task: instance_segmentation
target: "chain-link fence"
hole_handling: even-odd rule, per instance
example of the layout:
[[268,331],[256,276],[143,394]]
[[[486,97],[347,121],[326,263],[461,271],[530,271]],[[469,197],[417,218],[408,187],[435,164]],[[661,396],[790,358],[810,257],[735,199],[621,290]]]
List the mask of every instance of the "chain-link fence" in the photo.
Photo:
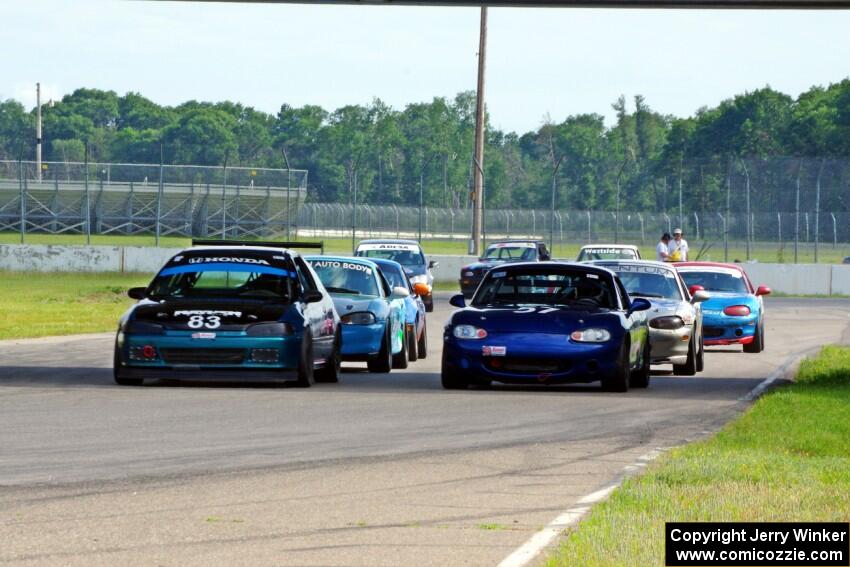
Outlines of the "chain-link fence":
[[303,170],[270,169],[262,168],[51,162],[42,162],[40,171],[35,162],[19,161],[0,161],[0,232],[17,232],[25,240],[26,234],[38,233],[61,234],[152,234],[157,237],[171,235],[219,238],[267,237],[289,233],[306,194],[307,172]]
[[[746,249],[748,238],[752,248],[769,245],[777,251],[779,246],[788,246],[789,261],[796,233],[798,246],[813,250],[816,245],[835,248],[850,243],[850,213],[750,213],[733,212],[694,212],[681,217],[674,213],[624,212],[617,213],[610,211],[572,211],[520,210],[486,210],[484,216],[484,234],[486,239],[519,238],[533,238],[562,243],[628,242],[646,245],[654,244],[662,233],[681,227],[692,241],[711,243],[715,251],[730,247],[736,252]],[[350,237],[354,225],[356,238],[382,237],[423,239],[469,240],[471,228],[471,210],[359,205],[355,219],[351,205],[306,203],[301,206],[297,221],[299,233],[305,236]]]
[[[357,239],[371,237],[392,237],[465,242],[471,237],[471,209],[361,204],[356,209],[344,204],[306,203],[307,172],[302,170],[114,164],[44,163],[40,177],[35,162],[0,161],[0,232],[28,233],[133,235],[138,234],[241,238],[309,237]],[[484,240],[504,238],[535,238],[553,242],[555,249],[571,244],[615,242],[654,246],[661,233],[683,228],[694,256],[719,260],[832,261],[850,253],[850,162],[843,160],[780,158],[768,160],[687,161],[680,171],[650,182],[663,190],[667,201],[667,212],[643,212],[630,207],[630,195],[624,190],[619,211],[490,209],[484,211]]]

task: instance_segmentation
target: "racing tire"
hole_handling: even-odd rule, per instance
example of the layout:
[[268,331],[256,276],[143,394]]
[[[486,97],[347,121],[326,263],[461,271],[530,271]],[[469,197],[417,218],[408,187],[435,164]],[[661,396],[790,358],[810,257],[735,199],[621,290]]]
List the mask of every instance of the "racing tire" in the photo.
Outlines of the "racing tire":
[[[388,328],[382,343],[380,351],[376,358],[368,361],[367,366],[370,373],[388,373],[392,370],[393,356],[391,350],[391,342]],[[387,324],[389,328],[389,322]]]
[[418,358],[425,359],[427,356],[427,322],[424,322],[422,332],[417,344],[417,350]]
[[764,348],[763,326],[760,321],[756,328],[754,334],[754,338],[752,342],[748,344],[743,344],[743,351],[746,353],[760,353]]
[[699,345],[699,349],[696,362],[697,372],[701,372],[704,371],[705,363],[704,365],[705,353],[704,340],[701,335]]
[[618,365],[613,374],[601,380],[602,389],[607,392],[627,392],[630,385],[631,371],[629,357],[630,348],[627,339],[622,345]]
[[630,379],[630,386],[634,388],[646,388],[649,386],[651,374],[650,363],[650,346],[647,338],[642,359],[642,365],[640,369],[632,372]]
[[425,311],[429,313],[434,311],[434,301],[433,296],[429,296],[429,300],[425,305]]
[[685,364],[679,365],[673,365],[673,372],[675,375],[688,376],[693,376],[698,372],[696,345],[693,335],[689,344],[688,352]]
[[407,333],[408,349],[408,362],[416,362],[418,359],[418,352],[416,336],[416,323],[414,323],[413,329],[413,333]]
[[306,332],[302,340],[302,344],[297,371],[297,379],[294,384],[299,387],[306,388],[310,387],[315,384],[315,374],[312,339],[311,335]]
[[315,370],[315,382],[320,383],[338,383],[340,378],[341,370],[341,330],[338,329],[335,335],[334,342],[333,352],[330,358],[321,369]]
[[392,369],[404,369],[408,367],[409,347],[409,340],[406,325],[402,322],[403,336],[401,342],[402,346],[400,351],[397,353],[392,355]]
[[123,378],[119,377],[118,372],[120,365],[120,358],[117,346],[116,346],[114,355],[113,366],[113,375],[115,383],[122,386],[141,386],[144,380],[135,378]]
[[443,388],[447,390],[466,390],[469,386],[469,381],[456,371],[447,365],[447,357],[444,352],[442,359],[441,370],[441,383]]

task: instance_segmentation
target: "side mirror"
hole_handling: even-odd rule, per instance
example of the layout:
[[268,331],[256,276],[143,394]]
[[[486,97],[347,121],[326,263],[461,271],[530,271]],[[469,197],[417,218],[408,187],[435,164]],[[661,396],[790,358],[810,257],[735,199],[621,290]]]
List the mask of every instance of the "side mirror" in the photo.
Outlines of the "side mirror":
[[406,298],[410,296],[410,292],[406,288],[402,287],[392,287],[391,299],[402,299]]
[[465,300],[463,294],[457,294],[452,296],[449,302],[453,307],[462,308],[466,307]]
[[703,290],[699,290],[692,294],[691,304],[701,303],[710,299],[709,293]]
[[756,296],[759,296],[768,295],[772,293],[772,289],[767,286],[759,286],[756,292]]
[[704,291],[704,287],[700,285],[693,285],[688,288],[689,292],[689,293],[692,297],[695,296],[698,291]]
[[425,296],[430,295],[431,291],[428,285],[424,283],[416,283],[413,287],[414,293],[419,296]]
[[434,260],[430,260],[428,264],[428,269],[432,269],[439,266],[439,263]]
[[322,300],[324,296],[320,291],[316,290],[310,290],[302,293],[301,301],[306,304],[318,302]]
[[644,298],[634,298],[627,312],[627,316],[631,316],[635,312],[643,311],[651,309],[651,302]]
[[143,300],[146,296],[146,287],[135,287],[128,290],[128,296],[133,299],[138,300]]

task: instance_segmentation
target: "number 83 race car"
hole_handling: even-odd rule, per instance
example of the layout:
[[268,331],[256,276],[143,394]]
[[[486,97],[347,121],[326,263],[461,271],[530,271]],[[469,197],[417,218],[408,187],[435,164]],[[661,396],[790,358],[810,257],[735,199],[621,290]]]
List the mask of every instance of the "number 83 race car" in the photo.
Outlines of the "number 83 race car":
[[330,296],[312,270],[299,255],[278,245],[246,246],[225,242],[215,246],[199,246],[184,250],[167,262],[147,288],[131,288],[129,296],[140,301],[121,317],[115,345],[114,379],[120,385],[141,385],[145,379],[234,379],[292,381],[305,388],[316,381],[337,382],[340,370],[341,323]]

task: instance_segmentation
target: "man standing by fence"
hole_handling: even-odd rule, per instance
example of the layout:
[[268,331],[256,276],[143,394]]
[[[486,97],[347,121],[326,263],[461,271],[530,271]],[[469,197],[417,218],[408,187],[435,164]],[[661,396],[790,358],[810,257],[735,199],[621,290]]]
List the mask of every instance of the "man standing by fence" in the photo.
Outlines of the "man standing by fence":
[[669,245],[671,238],[668,232],[663,233],[659,242],[656,247],[656,260],[664,262],[669,261],[670,257],[668,245]]
[[687,241],[683,239],[681,227],[673,230],[673,240],[669,242],[668,247],[670,256],[668,260],[675,262],[683,262],[688,260],[689,247]]

